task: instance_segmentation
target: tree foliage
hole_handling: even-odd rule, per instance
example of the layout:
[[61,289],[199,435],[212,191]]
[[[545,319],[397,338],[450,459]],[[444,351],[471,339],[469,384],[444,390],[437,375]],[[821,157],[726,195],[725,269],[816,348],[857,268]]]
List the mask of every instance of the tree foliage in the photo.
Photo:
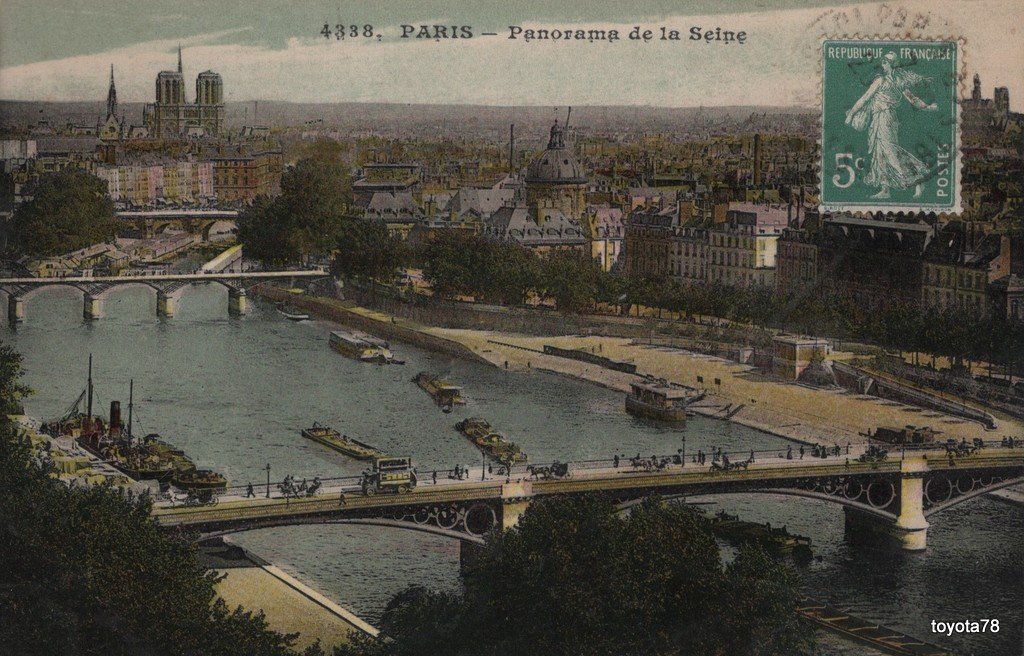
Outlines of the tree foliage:
[[389,234],[384,222],[350,219],[342,223],[339,228],[336,240],[337,248],[332,263],[331,270],[334,275],[351,278],[376,279],[386,282],[393,278],[397,270],[407,263],[410,255],[407,245],[399,236]]
[[310,151],[310,157],[301,160],[282,174],[281,193],[277,198],[259,198],[241,214],[238,221],[239,239],[245,246],[247,256],[271,265],[294,264],[312,256],[328,256],[337,247],[337,239],[344,223],[351,220],[347,215],[351,202],[351,177],[343,158],[344,150],[340,144],[322,139]]
[[420,254],[424,276],[437,296],[444,298],[471,296],[490,302],[514,304],[522,303],[537,286],[538,270],[536,259],[530,251],[517,245],[500,242],[456,230],[448,230],[440,233],[425,246]]
[[35,188],[33,198],[19,207],[9,224],[8,245],[16,256],[49,256],[70,252],[98,243],[111,241],[116,235],[117,228],[113,204],[108,197],[106,183],[91,174],[78,170],[67,170],[42,177]]
[[[268,630],[264,617],[239,608],[230,609],[214,595],[216,575],[201,568],[192,536],[167,533],[150,516],[150,502],[109,486],[71,489],[49,476],[44,461],[17,432],[5,414],[0,414],[0,559],[3,563],[3,583],[0,587],[0,643],[21,653],[44,654],[163,655],[284,656],[292,654],[292,637]],[[0,403],[10,409],[26,389],[19,383],[20,357],[7,346],[0,347]]]
[[705,521],[687,509],[651,498],[622,519],[605,499],[578,497],[535,500],[515,528],[489,538],[484,550],[465,568],[463,594],[448,594],[413,587],[393,598],[381,619],[382,638],[364,638],[335,652],[340,656],[425,656],[435,654],[498,656],[524,654],[547,655],[689,655],[797,656],[811,652],[809,628],[798,622],[794,609],[797,598],[795,574],[758,551],[743,549],[734,561],[725,566]]

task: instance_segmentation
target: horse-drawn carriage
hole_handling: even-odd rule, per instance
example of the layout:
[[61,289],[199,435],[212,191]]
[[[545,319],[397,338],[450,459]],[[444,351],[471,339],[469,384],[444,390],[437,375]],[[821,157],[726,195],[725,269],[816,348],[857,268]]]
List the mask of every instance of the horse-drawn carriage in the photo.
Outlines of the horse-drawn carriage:
[[570,476],[569,465],[556,460],[550,466],[528,465],[527,468],[531,478],[535,480],[546,480],[556,478],[564,478]]

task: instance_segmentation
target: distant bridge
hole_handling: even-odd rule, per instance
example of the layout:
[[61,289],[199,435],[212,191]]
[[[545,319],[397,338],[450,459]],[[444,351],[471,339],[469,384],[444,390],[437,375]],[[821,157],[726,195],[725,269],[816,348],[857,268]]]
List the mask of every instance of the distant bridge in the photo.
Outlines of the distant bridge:
[[247,313],[247,289],[253,285],[273,281],[288,281],[293,288],[301,281],[306,283],[329,278],[329,272],[322,268],[288,271],[208,272],[204,270],[191,274],[172,274],[35,278],[0,278],[0,292],[8,294],[8,318],[14,324],[25,320],[25,302],[32,297],[48,289],[61,286],[75,288],[83,293],[83,316],[87,321],[102,318],[102,302],[111,289],[128,285],[143,285],[156,291],[158,316],[172,317],[183,289],[191,285],[217,283],[227,288],[229,300],[229,314],[240,315]]
[[131,226],[139,233],[146,237],[152,237],[168,229],[182,230],[202,235],[204,241],[208,241],[213,232],[228,232],[235,229],[239,212],[234,210],[197,209],[176,208],[172,209],[119,211],[115,213],[116,219],[123,225]]
[[833,503],[846,508],[847,525],[853,529],[880,532],[896,539],[906,550],[925,549],[929,517],[982,494],[1024,482],[1024,449],[991,447],[969,456],[950,458],[942,451],[919,452],[878,462],[862,462],[841,456],[800,460],[772,458],[725,471],[690,463],[672,465],[661,471],[639,471],[623,463],[617,468],[610,462],[586,469],[571,463],[568,477],[534,480],[514,474],[517,480],[449,481],[421,484],[406,494],[362,495],[355,478],[348,486],[330,487],[316,497],[296,499],[226,496],[215,505],[184,507],[158,503],[152,512],[162,525],[195,528],[207,537],[276,526],[318,523],[357,523],[393,526],[445,535],[467,542],[480,542],[487,531],[512,527],[533,499],[554,495],[597,493],[623,505],[654,494],[665,496],[741,493],[766,493],[800,496]]

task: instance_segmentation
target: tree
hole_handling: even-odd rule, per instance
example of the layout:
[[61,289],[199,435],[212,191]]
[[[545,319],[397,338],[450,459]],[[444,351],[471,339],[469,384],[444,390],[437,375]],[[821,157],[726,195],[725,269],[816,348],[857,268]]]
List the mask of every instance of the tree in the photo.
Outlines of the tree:
[[326,256],[332,253],[337,244],[337,238],[345,223],[351,220],[349,213],[351,202],[351,179],[342,156],[343,151],[340,145],[325,140],[313,149],[310,157],[301,160],[282,175],[281,195],[273,199],[259,198],[239,216],[239,239],[245,246],[247,256],[272,265],[294,264],[312,256]]
[[376,279],[387,281],[394,277],[396,270],[406,264],[409,258],[409,254],[406,244],[400,237],[389,234],[387,228],[382,222],[357,219],[348,219],[341,224],[336,235],[336,249],[331,268],[333,275],[353,278]]
[[716,656],[722,654],[797,656],[811,653],[811,632],[795,615],[797,595],[795,575],[759,551],[744,549],[731,565],[725,566],[705,521],[690,510],[652,497],[622,518],[610,502],[596,497],[554,497],[535,501],[522,516],[518,527],[490,536],[479,555],[464,567],[462,594],[437,593],[414,587],[393,598],[383,615],[379,639],[363,638],[336,651],[337,656],[422,656],[438,654],[498,656],[528,654]]
[[544,296],[554,299],[558,309],[565,312],[580,312],[592,306],[597,292],[597,282],[599,271],[597,263],[586,255],[578,252],[558,250],[550,253],[540,264],[541,285]]
[[[290,656],[294,637],[269,630],[263,615],[229,607],[215,596],[216,574],[204,571],[198,562],[194,536],[168,533],[150,517],[150,501],[107,485],[72,489],[50,476],[44,459],[20,437],[5,413],[0,413],[0,559],[3,563],[4,583],[0,588],[0,645],[13,646],[24,654],[145,654],[157,656],[214,655]],[[20,356],[7,346],[0,346],[0,404],[6,409],[15,406],[26,389],[20,382]]]
[[113,204],[108,197],[106,183],[91,174],[78,170],[68,170],[41,177],[31,200],[19,207],[10,222],[8,244],[13,249],[15,256],[50,256],[74,251],[98,243],[111,241],[116,235],[117,227]]

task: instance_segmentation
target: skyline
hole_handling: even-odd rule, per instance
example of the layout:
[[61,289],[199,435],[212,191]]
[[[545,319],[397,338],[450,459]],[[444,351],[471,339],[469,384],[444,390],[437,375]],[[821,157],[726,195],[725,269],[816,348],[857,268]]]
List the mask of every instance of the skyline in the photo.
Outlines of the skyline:
[[[800,6],[786,10],[691,16],[680,13],[627,22],[519,22],[525,28],[619,29],[624,38],[616,43],[559,42],[510,40],[494,18],[474,25],[475,38],[450,41],[418,41],[397,39],[399,18],[377,24],[389,36],[380,42],[329,41],[315,34],[327,13],[305,5],[286,15],[281,31],[294,33],[289,38],[264,34],[258,21],[244,21],[234,2],[208,26],[219,27],[236,16],[239,24],[225,29],[188,33],[189,22],[168,29],[179,36],[126,43],[117,33],[90,46],[19,47],[32,41],[32,31],[17,32],[18,3],[2,10],[0,63],[25,61],[0,68],[0,99],[30,101],[93,101],[103,98],[113,64],[121,102],[151,102],[156,73],[175,68],[178,43],[183,47],[185,80],[192,80],[202,70],[215,70],[225,78],[225,102],[284,101],[303,103],[383,103],[420,105],[714,107],[742,106],[811,108],[817,104],[816,57],[803,56],[818,45],[810,33],[840,29],[871,32],[908,20],[926,23],[933,33],[963,35],[967,43],[965,92],[975,71],[980,74],[988,97],[993,86],[1008,86],[1013,110],[1020,111],[1024,94],[1024,72],[1006,69],[1004,61],[1024,59],[1024,45],[1014,32],[1024,17],[1024,8],[1002,6],[995,0],[977,0],[969,13],[953,3],[849,4],[840,9]],[[685,40],[690,25],[747,31],[747,44],[710,44]],[[684,41],[635,43],[624,37],[637,24],[655,31],[662,24],[681,30]],[[478,36],[486,29],[499,32],[497,37]],[[821,4],[794,0],[786,5]],[[967,13],[971,22],[957,25]]]

